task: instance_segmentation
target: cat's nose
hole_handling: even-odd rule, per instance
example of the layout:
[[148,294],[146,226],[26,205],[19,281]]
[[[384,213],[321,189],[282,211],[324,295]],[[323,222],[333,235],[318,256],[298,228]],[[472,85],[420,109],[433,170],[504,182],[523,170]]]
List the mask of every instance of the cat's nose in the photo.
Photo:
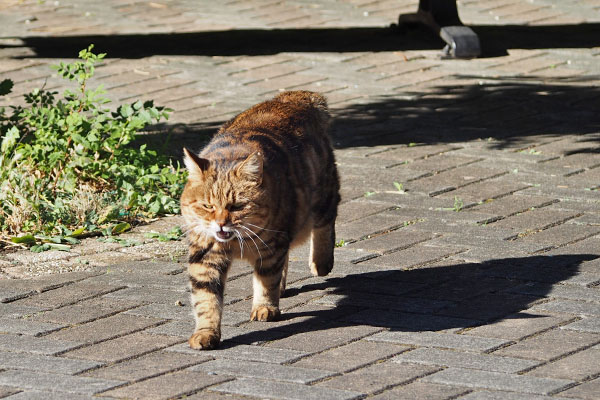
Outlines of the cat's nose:
[[228,224],[228,217],[227,213],[223,212],[217,212],[215,216],[215,222],[221,229],[226,225]]

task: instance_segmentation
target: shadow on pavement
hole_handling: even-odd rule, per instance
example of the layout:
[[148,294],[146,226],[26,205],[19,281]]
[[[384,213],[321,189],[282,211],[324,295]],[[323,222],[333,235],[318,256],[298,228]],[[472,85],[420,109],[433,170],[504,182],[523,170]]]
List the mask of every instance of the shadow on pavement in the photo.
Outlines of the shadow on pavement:
[[[246,55],[270,55],[282,52],[352,52],[442,49],[444,42],[425,28],[400,30],[394,24],[391,27],[365,27],[298,29],[247,29],[182,33],[120,34],[110,35],[86,35],[23,37],[23,45],[2,45],[0,48],[23,47],[31,48],[37,57],[48,58],[71,58],[90,44],[95,44],[97,52],[108,52],[108,57],[123,58],[138,58],[156,55],[186,55],[223,56]],[[470,25],[479,36],[483,50],[483,56],[493,57],[506,54],[506,49],[513,48],[530,49],[553,48],[588,48],[600,46],[600,23],[588,23],[587,24],[531,26],[512,25],[492,26],[487,25],[475,26]]]
[[[370,99],[366,102],[351,104],[340,108],[332,107],[333,121],[330,131],[335,147],[339,149],[360,146],[397,145],[414,143],[427,144],[452,143],[481,139],[488,140],[490,149],[502,149],[517,146],[540,135],[546,137],[574,134],[581,135],[580,141],[589,143],[589,149],[581,148],[577,152],[598,152],[600,148],[600,87],[582,84],[593,77],[564,79],[554,84],[543,83],[540,77],[517,77],[494,81],[487,77],[483,84],[472,84],[475,77],[455,76],[450,85],[429,88],[424,92],[409,87],[395,95]],[[198,150],[215,134],[221,122],[214,122],[156,126],[153,132],[140,138],[144,142],[163,151],[175,158],[182,158],[182,147]],[[167,143],[164,136],[165,131],[172,132]]]
[[[337,148],[394,144],[423,143],[429,144],[454,142],[493,138],[492,148],[503,148],[528,137],[539,135],[592,134],[587,140],[594,142],[600,141],[600,88],[596,86],[581,84],[596,77],[555,79],[553,84],[543,83],[544,78],[534,76],[499,78],[497,82],[481,77],[481,84],[471,83],[479,77],[458,75],[449,86],[437,86],[424,91],[411,92],[411,87],[398,89],[405,94],[376,99],[364,104],[355,104],[336,110],[332,133]],[[459,84],[464,79],[465,85]]]
[[264,329],[231,338],[223,343],[223,348],[234,346],[238,343],[250,343],[254,341],[289,337],[301,333],[348,326],[361,325],[387,328],[393,331],[436,331],[485,325],[504,318],[539,318],[539,316],[525,312],[532,304],[547,297],[554,285],[575,275],[582,262],[600,257],[592,254],[538,256],[492,260],[481,264],[471,263],[409,270],[375,271],[330,278],[322,283],[301,285],[286,292],[286,297],[292,297],[304,292],[322,290],[327,293],[315,303],[327,306],[337,305],[333,308],[302,312],[282,312],[282,321],[288,321],[301,317],[300,321],[269,328],[269,323],[264,323]]

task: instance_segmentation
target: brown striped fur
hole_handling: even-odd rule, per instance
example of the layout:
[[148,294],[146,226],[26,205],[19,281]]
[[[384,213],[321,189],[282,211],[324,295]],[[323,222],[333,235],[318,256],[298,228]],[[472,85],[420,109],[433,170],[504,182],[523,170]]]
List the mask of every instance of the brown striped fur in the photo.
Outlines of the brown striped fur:
[[228,270],[233,259],[242,259],[254,266],[252,320],[269,321],[279,317],[279,299],[285,288],[289,249],[311,238],[311,250],[309,266],[313,274],[321,276],[329,274],[333,266],[334,227],[339,199],[339,180],[327,129],[329,118],[326,101],[320,94],[304,91],[283,92],[273,99],[254,106],[226,123],[198,156],[185,149],[185,162],[189,172],[189,179],[181,198],[182,213],[189,231],[189,271],[196,328],[189,341],[191,348],[210,349],[219,344],[224,287]]

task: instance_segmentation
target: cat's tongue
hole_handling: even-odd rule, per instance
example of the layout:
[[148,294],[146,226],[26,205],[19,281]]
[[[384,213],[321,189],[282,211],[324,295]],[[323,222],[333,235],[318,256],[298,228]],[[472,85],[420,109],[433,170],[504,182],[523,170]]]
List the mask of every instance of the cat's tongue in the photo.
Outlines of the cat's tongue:
[[233,234],[233,232],[228,232],[221,230],[222,231],[218,231],[216,234],[218,237],[219,238],[223,240],[227,240],[231,238]]

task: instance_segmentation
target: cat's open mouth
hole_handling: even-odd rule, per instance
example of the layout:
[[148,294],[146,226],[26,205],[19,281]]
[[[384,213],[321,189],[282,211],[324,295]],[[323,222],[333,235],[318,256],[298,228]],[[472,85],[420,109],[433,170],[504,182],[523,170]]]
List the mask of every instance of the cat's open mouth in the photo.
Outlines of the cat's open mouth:
[[233,232],[220,230],[221,231],[217,231],[216,234],[217,239],[222,241],[226,241],[230,240],[233,236]]

